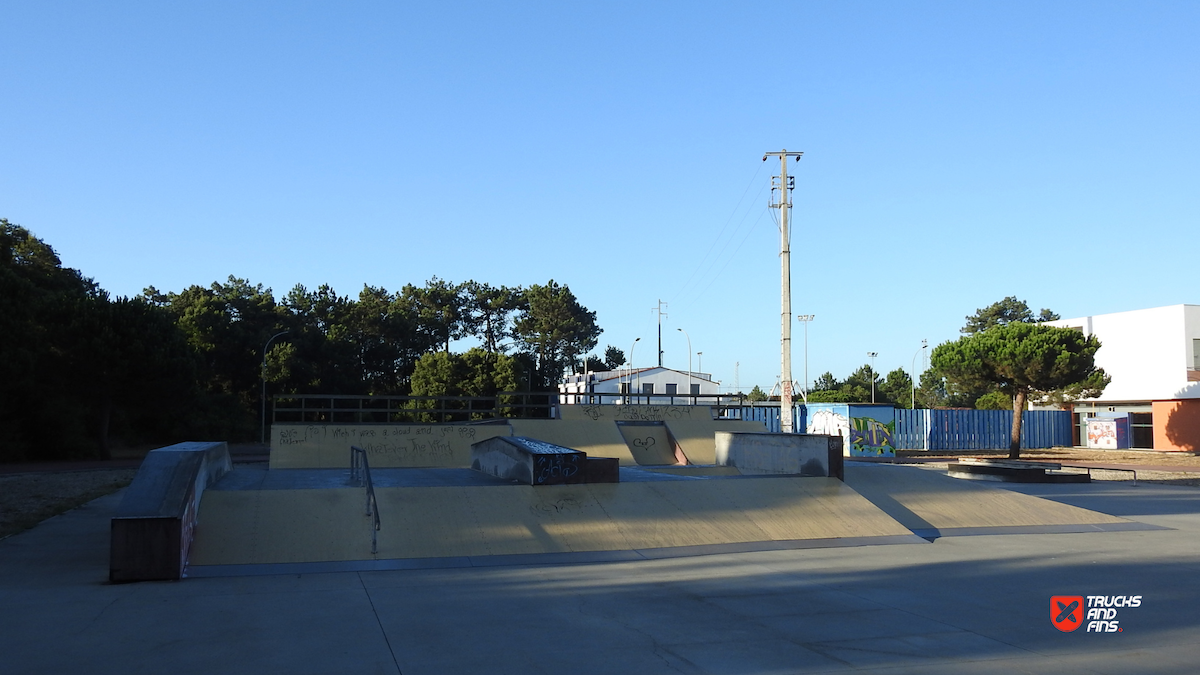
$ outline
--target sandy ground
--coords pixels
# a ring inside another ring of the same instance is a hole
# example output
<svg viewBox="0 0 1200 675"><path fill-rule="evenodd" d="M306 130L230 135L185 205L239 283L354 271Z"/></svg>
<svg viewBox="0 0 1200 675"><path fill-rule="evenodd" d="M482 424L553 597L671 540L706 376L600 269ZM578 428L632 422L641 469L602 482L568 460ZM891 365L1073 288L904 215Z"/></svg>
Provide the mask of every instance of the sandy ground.
<svg viewBox="0 0 1200 675"><path fill-rule="evenodd" d="M28 473L9 475L0 475L0 539L32 527L42 521L127 486L132 481L137 469L125 469L60 472Z"/></svg>

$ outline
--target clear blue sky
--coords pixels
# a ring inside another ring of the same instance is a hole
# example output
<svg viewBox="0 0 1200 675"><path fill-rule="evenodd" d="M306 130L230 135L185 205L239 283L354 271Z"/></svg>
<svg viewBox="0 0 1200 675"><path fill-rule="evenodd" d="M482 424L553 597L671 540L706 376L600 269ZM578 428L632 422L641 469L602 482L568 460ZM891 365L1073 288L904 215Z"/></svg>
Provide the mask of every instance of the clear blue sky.
<svg viewBox="0 0 1200 675"><path fill-rule="evenodd" d="M1192 2L317 3L5 2L0 5L4 55L0 62L0 215L29 228L114 295L134 295L151 285L167 292L236 275L273 288L278 298L297 283L355 296L365 283L394 290L433 277L511 285L564 282L598 315L602 342L627 350L637 336L636 365L653 363L656 301L669 302L663 333L666 366L687 367L686 330L708 373L743 388L774 385L779 369L779 238L762 190L778 166L760 162L764 151L804 150L794 171L793 312L816 314L809 330L809 373L845 376L876 350L878 371L908 368L924 337L933 345L955 338L966 314L1011 294L1069 317L1199 301L1197 236L1200 231L1200 3ZM795 325L795 379L804 378L803 330Z"/></svg>

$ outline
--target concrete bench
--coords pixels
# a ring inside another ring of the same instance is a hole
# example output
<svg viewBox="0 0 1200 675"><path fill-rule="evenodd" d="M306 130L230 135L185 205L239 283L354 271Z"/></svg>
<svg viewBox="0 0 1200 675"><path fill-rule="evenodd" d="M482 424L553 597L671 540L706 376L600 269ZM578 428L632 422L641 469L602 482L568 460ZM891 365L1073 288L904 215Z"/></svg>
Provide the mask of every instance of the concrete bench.
<svg viewBox="0 0 1200 675"><path fill-rule="evenodd" d="M232 468L226 442L185 442L151 451L143 461L132 483L126 490L116 514L111 521L110 581L121 582L152 580L176 580L182 578L191 544L202 493L208 485L213 484Z"/></svg>

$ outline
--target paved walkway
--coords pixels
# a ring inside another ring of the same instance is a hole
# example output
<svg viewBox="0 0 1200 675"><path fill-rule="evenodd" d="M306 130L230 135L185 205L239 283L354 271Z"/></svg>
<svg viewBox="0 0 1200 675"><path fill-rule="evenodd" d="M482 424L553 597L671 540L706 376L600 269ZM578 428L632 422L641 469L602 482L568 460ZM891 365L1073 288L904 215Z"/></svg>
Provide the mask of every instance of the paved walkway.
<svg viewBox="0 0 1200 675"><path fill-rule="evenodd" d="M1054 460L1033 457L1020 460L1022 461L1060 463L1065 466L1080 467L1087 467L1101 469L1131 469L1139 471L1152 471L1194 473L1200 473L1200 466L1188 466L1153 463L1153 457L1147 457L1144 462L1132 463L1102 462L1066 460ZM944 456L940 457L897 457L893 458L857 457L853 460L876 463L899 464L943 464L954 460L954 458ZM963 457L971 457L972 455L964 453Z"/></svg>
<svg viewBox="0 0 1200 675"><path fill-rule="evenodd" d="M922 544L757 552L598 564L413 570L190 579L180 583L106 584L108 521L121 496L108 496L0 543L0 670L9 673L346 673L773 673L1013 673L1194 673L1200 660L1200 489L1119 484L1018 486L1014 490L1171 529L1065 534L1024 534L944 537ZM1048 621L1051 595L1141 595L1141 607L1118 610L1119 633L1060 632ZM898 466L878 468L904 472L918 469Z"/></svg>

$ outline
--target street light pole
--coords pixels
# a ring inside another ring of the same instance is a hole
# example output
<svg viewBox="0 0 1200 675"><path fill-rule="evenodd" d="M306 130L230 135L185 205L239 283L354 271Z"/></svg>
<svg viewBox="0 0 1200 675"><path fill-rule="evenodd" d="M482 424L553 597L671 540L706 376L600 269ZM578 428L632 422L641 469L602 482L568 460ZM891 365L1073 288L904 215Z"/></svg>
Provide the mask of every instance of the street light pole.
<svg viewBox="0 0 1200 675"><path fill-rule="evenodd" d="M269 338L263 348L261 369L260 373L262 382L261 417L260 444L265 444L265 419L266 397L266 357L267 351L272 341L281 336L291 331L289 330L283 330Z"/></svg>
<svg viewBox="0 0 1200 675"><path fill-rule="evenodd" d="M628 388L632 394L633 387L634 373L633 356L636 343L642 338L638 337L633 342L631 345L629 364L629 375Z"/></svg>
<svg viewBox="0 0 1200 675"><path fill-rule="evenodd" d="M804 348L805 378L804 385L801 390L802 397L805 404L807 404L807 387L810 383L808 369L807 331L807 324L814 319L815 315L798 315L797 319L803 323L804 327Z"/></svg>
<svg viewBox="0 0 1200 675"><path fill-rule="evenodd" d="M871 403L875 404L875 392L874 360L877 356L877 352L867 352L867 356L871 359L870 369L871 387Z"/></svg>
<svg viewBox="0 0 1200 675"><path fill-rule="evenodd" d="M915 372L915 360L918 355L923 353L923 350L927 348L927 339L923 339L921 348L915 352L910 368L912 375L911 381L912 391L911 409L915 409L915 388L917 380L917 376Z"/></svg>
<svg viewBox="0 0 1200 675"><path fill-rule="evenodd" d="M692 373L692 362L691 358L692 356L690 340L690 336L683 328L677 328L677 330L683 333L687 339L688 345L689 362L688 381L688 396L692 395L691 387ZM695 399L693 398L691 403L695 404Z"/></svg>

